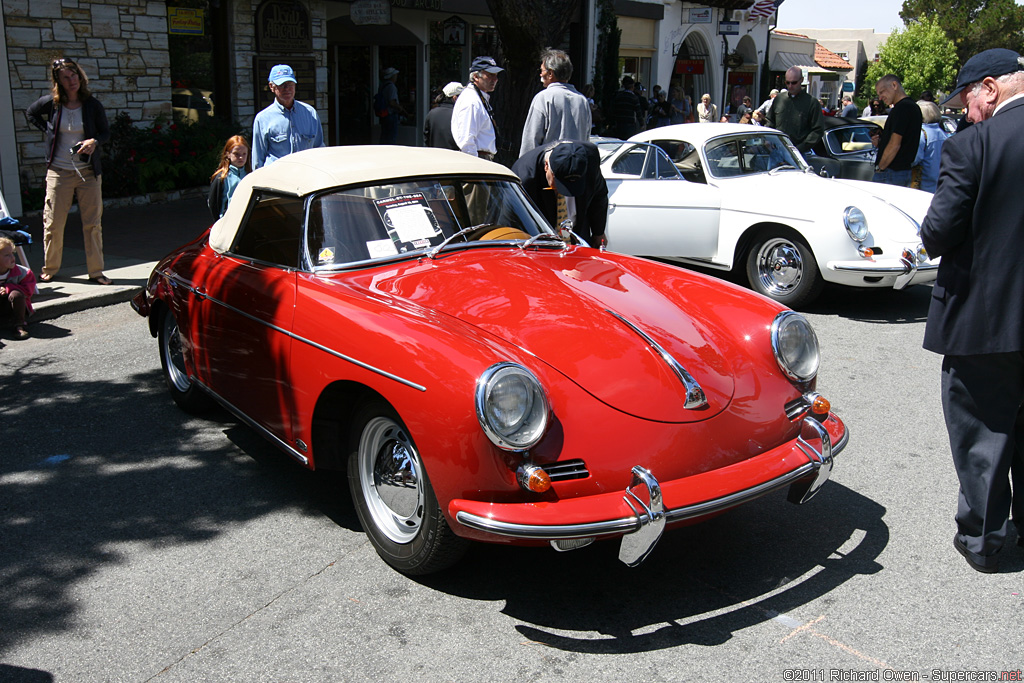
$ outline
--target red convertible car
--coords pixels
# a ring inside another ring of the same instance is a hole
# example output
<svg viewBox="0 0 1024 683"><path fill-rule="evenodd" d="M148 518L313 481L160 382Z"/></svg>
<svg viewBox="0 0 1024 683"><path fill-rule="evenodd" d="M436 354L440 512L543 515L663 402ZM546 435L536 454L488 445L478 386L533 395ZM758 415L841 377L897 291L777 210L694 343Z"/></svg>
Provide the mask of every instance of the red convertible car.
<svg viewBox="0 0 1024 683"><path fill-rule="evenodd" d="M747 290L667 265L566 243L553 233L508 168L457 152L422 148L380 146L314 149L288 156L242 179L224 216L204 235L161 260L132 306L150 321L170 393L181 408L196 412L217 401L305 467L345 469L360 522L382 559L409 575L438 571L457 561L470 540L575 549L604 538L621 538L620 559L633 566L647 557L666 527L697 521L784 487L797 504L808 500L830 476L834 455L847 443L847 429L814 388L819 359L816 336L804 317Z"/></svg>

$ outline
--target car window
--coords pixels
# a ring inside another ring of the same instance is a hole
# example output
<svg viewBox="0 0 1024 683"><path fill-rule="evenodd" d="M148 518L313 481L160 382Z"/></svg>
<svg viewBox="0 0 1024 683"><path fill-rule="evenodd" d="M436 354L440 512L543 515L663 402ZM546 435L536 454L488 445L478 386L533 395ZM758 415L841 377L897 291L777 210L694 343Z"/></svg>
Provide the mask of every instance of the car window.
<svg viewBox="0 0 1024 683"><path fill-rule="evenodd" d="M276 265L293 268L298 266L299 260L304 212L304 202L301 198L285 197L267 194L259 196L240 229L231 252L239 256Z"/></svg>
<svg viewBox="0 0 1024 683"><path fill-rule="evenodd" d="M617 159L612 166L612 173L640 177L643 172L648 149L640 145L629 150Z"/></svg>
<svg viewBox="0 0 1024 683"><path fill-rule="evenodd" d="M651 151L650 163L644 177L660 179L673 179L681 177L679 171L665 152L661 149L652 146Z"/></svg>
<svg viewBox="0 0 1024 683"><path fill-rule="evenodd" d="M530 203L518 184L507 181L425 179L398 183L343 189L319 195L310 203L306 240L307 257L313 268L330 268L417 253L438 246L447 238L465 228L480 226L458 242L526 239L548 229L543 218Z"/></svg>
<svg viewBox="0 0 1024 683"><path fill-rule="evenodd" d="M833 155L839 155L873 149L870 134L871 126L856 126L830 130L826 134L826 143L829 150Z"/></svg>
<svg viewBox="0 0 1024 683"><path fill-rule="evenodd" d="M777 168L788 167L800 170L806 169L806 164L790 141L784 136L776 134L757 134L710 140L705 147L709 173L715 177L731 177L766 172Z"/></svg>

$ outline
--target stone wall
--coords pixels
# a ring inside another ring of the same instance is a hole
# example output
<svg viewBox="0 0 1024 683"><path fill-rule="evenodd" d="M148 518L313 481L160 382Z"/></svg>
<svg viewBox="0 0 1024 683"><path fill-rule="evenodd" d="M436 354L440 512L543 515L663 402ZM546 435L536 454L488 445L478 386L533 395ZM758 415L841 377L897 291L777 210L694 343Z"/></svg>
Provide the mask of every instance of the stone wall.
<svg viewBox="0 0 1024 683"><path fill-rule="evenodd" d="M2 0L4 15L19 164L23 187L42 187L45 170L43 134L28 124L21 112L50 89L50 64L55 58L66 57L79 63L89 78L89 87L106 109L110 119L124 110L137 122L150 122L158 116L171 117L171 80L167 27L167 3L162 0ZM230 68L236 116L247 127L256 113L252 79L255 50L255 19L258 0L223 0L231 7ZM313 52L302 56L316 59L316 106L326 124L327 96L327 74L326 5L324 0L307 1L312 24Z"/></svg>

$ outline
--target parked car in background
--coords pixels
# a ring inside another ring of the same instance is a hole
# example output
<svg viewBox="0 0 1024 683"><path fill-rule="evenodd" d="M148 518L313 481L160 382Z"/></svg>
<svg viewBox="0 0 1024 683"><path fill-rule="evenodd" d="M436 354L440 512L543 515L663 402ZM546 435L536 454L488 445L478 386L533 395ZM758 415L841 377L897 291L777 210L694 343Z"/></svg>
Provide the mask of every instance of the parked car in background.
<svg viewBox="0 0 1024 683"><path fill-rule="evenodd" d="M214 116L214 103L212 99L212 90L198 90L175 88L172 91L172 110L175 115L189 122L197 122L201 116Z"/></svg>
<svg viewBox="0 0 1024 683"><path fill-rule="evenodd" d="M575 549L599 539L620 539L619 559L633 566L646 558L666 527L695 522L782 488L796 504L808 500L829 477L834 457L847 443L847 429L815 388L819 359L816 336L804 316L733 285L664 264L565 243L554 234L507 167L454 151L393 146L349 147L304 150L250 173L239 183L227 212L203 235L160 261L133 305L150 322L170 396L186 411L200 411L216 400L306 468L345 469L360 524L382 559L409 575L441 570L457 561L469 540Z"/></svg>
<svg viewBox="0 0 1024 683"><path fill-rule="evenodd" d="M870 182L824 178L814 174L788 138L777 130L737 124L672 125L639 133L627 141L601 141L602 172L609 185L608 248L613 251L738 272L755 291L793 308L809 304L827 282L856 287L900 288L935 280L938 261L927 258L918 234L932 195L926 192Z"/></svg>
<svg viewBox="0 0 1024 683"><path fill-rule="evenodd" d="M824 117L825 132L822 138L812 149L814 155L806 159L819 175L836 178L871 181L873 177L876 158L876 149L871 139L872 131L881 131L881 127L874 123L855 118Z"/></svg>

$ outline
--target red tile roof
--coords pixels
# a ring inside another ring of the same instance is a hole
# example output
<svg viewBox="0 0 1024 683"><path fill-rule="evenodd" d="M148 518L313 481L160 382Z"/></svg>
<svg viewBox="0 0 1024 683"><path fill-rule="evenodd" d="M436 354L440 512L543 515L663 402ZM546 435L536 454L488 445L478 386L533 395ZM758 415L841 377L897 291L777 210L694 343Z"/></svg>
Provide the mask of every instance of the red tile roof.
<svg viewBox="0 0 1024 683"><path fill-rule="evenodd" d="M815 61L820 67L829 69L852 70L853 66L845 59L817 43L815 45Z"/></svg>

